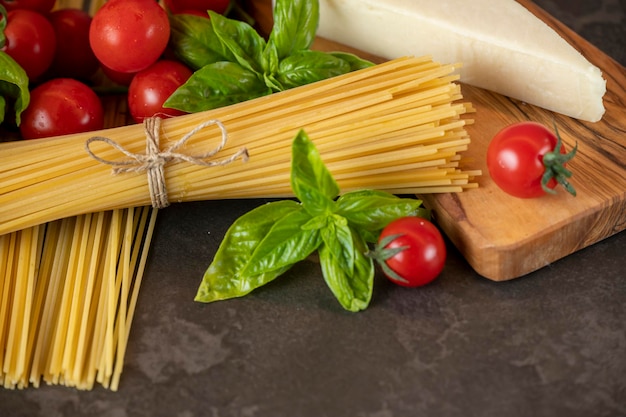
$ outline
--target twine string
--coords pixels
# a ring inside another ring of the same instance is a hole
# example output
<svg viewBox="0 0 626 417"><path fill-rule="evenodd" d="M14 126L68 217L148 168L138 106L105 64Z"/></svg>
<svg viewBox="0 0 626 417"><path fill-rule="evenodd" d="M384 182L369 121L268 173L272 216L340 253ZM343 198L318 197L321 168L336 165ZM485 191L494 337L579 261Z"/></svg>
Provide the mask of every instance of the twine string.
<svg viewBox="0 0 626 417"><path fill-rule="evenodd" d="M146 153L144 154L130 152L117 142L107 137L95 136L88 139L85 143L86 152L95 160L101 163L112 166L112 171L114 175L131 172L146 172L147 174L152 206L156 208L163 208L169 205L164 173L164 165L170 162L185 162L195 165L209 167L228 165L240 157L245 162L248 158L248 152L246 148L242 148L230 157L220 160L209 160L223 149L227 142L228 136L227 130L221 121L213 119L201 123L177 141L163 151L160 150L161 120L158 116L144 119L144 132L146 136ZM221 132L221 141L216 147L204 153L194 155L183 153L179 151L197 132L211 125L217 125ZM98 156L90 149L93 142L101 142L107 144L128 157L128 159L118 160L108 160Z"/></svg>

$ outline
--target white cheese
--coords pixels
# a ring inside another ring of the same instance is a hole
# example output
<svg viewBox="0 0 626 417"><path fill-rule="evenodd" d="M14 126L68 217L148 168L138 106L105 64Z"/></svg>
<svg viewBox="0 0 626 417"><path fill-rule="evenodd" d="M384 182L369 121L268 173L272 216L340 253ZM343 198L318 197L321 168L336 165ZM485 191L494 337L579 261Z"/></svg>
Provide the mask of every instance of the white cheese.
<svg viewBox="0 0 626 417"><path fill-rule="evenodd" d="M551 28L514 0L320 0L320 24L317 35L387 59L413 55L417 56L428 55L442 63L461 63L460 78L462 82L489 90L572 117L593 122L600 120L605 111L602 99L606 90L606 83L601 72Z"/></svg>

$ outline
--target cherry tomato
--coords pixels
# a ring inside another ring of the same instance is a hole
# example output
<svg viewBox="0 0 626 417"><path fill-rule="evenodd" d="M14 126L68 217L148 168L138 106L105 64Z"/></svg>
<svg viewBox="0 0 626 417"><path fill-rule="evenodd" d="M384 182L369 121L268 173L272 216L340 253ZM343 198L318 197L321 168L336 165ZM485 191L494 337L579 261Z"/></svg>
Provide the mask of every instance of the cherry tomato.
<svg viewBox="0 0 626 417"><path fill-rule="evenodd" d="M76 133L102 129L104 124L103 108L99 98L87 85L76 80L68 78L59 78L45 82L31 91L30 103L27 109L23 112L20 127L20 131L24 139L30 139Z"/></svg>
<svg viewBox="0 0 626 417"><path fill-rule="evenodd" d="M565 169L565 163L574 156L576 149L567 154L559 139L558 135L540 123L532 122L519 122L506 127L497 133L489 144L487 152L487 165L491 178L505 192L513 196L521 198L533 198L542 196L547 192L555 193L553 190L559 182L571 193L576 193L566 179L572 174Z"/></svg>
<svg viewBox="0 0 626 417"><path fill-rule="evenodd" d="M198 10L206 12L207 10L211 10L223 15L227 10L231 0L165 0L165 5L173 14L177 14L187 10Z"/></svg>
<svg viewBox="0 0 626 417"><path fill-rule="evenodd" d="M168 60L161 60L150 67L136 74L129 86L128 95L129 110L133 118L137 123L141 123L145 117L160 116L175 116L184 114L185 113L175 109L163 108L163 104L176 89L187 81L192 74L191 70L183 64L176 61Z"/></svg>
<svg viewBox="0 0 626 417"><path fill-rule="evenodd" d="M105 66L115 71L122 72L138 72L150 66L158 59L165 49L168 43L170 32L170 27L167 13L155 0L109 0L95 14L90 28L89 37L91 47L99 61Z"/></svg>
<svg viewBox="0 0 626 417"><path fill-rule="evenodd" d="M426 285L435 279L443 270L447 253L445 243L441 233L435 225L426 219L414 216L407 216L393 221L384 228L380 235L377 248L374 253L374 257L381 266L385 275L393 282L399 285L409 287L416 287Z"/></svg>
<svg viewBox="0 0 626 417"><path fill-rule="evenodd" d="M33 80L45 73L51 65L53 61L57 45L55 32L53 27L46 17L39 13L30 10L22 9L18 9L12 11L7 14L7 24L5 30L6 44L2 49L15 60L26 72L30 80Z"/></svg>
<svg viewBox="0 0 626 417"><path fill-rule="evenodd" d="M99 67L99 63L90 47L89 40L89 30L92 18L88 13L82 10L69 8L56 10L50 13L48 17L54 29L58 45L52 65L50 69L51 77L65 77L81 79L87 79L93 75Z"/></svg>
<svg viewBox="0 0 626 417"><path fill-rule="evenodd" d="M38 12L42 14L46 14L52 10L56 0L0 0L0 4L4 5L7 11L10 11L20 9L26 9Z"/></svg>

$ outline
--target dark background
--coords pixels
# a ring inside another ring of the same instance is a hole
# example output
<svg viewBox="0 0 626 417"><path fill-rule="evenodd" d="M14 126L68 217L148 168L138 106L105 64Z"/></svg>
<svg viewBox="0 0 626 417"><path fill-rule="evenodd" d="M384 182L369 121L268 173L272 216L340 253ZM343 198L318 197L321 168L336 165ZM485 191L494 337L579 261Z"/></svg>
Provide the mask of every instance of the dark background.
<svg viewBox="0 0 626 417"><path fill-rule="evenodd" d="M81 416L124 417L129 416L290 417L509 416L626 417L626 287L625 232L620 233L518 280L496 284L477 275L451 245L445 272L433 284L416 291L394 286L378 276L371 308L358 314L343 311L323 282L318 264L304 261L281 278L243 298L207 305L192 302L196 289L227 227L240 215L264 202L260 200L190 203L173 206L161 212L147 272L142 288L119 391L115 393L100 387L86 393L58 386L14 391L0 389L0 416ZM619 62L626 66L626 0L539 0L538 4Z"/></svg>

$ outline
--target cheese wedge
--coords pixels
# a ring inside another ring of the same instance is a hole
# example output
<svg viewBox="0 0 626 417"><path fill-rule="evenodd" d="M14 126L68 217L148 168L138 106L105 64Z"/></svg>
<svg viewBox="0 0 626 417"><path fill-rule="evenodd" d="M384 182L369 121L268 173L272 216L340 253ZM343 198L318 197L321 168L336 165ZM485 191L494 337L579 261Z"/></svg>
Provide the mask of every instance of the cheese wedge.
<svg viewBox="0 0 626 417"><path fill-rule="evenodd" d="M599 121L604 113L603 97L606 91L606 83L599 68L592 64L551 28L514 0L320 0L320 22L318 36L388 59L412 55L416 56L429 55L439 62L461 64L460 75L461 82L493 91L568 116L591 122Z"/></svg>

